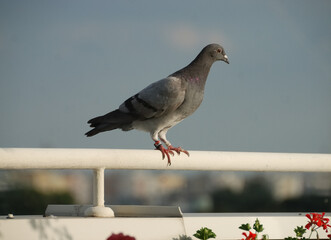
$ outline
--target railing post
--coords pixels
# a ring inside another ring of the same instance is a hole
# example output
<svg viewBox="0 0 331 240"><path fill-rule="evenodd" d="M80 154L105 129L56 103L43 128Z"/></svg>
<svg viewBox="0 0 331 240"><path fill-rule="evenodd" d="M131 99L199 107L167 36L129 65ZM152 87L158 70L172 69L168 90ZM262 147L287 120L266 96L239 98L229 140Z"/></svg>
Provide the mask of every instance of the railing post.
<svg viewBox="0 0 331 240"><path fill-rule="evenodd" d="M105 168L99 168L93 170L93 207L87 208L84 214L87 217L114 217L114 213L113 210L108 207L104 207L104 172Z"/></svg>

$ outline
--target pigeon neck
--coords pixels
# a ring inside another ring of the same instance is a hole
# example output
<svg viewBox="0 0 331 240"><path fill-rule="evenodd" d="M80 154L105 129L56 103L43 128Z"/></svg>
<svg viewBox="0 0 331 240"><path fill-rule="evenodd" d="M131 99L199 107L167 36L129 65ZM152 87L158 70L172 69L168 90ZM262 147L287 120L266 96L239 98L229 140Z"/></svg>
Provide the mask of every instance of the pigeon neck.
<svg viewBox="0 0 331 240"><path fill-rule="evenodd" d="M200 85L204 85L207 79L212 63L204 61L203 62L199 56L195 59L187 66L171 75L171 76L183 78L188 81Z"/></svg>

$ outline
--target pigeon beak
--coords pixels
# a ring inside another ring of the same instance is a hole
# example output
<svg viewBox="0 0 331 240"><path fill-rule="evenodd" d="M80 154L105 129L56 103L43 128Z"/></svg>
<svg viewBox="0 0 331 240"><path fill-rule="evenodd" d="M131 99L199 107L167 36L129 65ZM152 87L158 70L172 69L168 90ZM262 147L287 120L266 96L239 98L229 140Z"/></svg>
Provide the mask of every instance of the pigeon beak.
<svg viewBox="0 0 331 240"><path fill-rule="evenodd" d="M222 60L228 64L229 64L229 61L227 55L224 55Z"/></svg>

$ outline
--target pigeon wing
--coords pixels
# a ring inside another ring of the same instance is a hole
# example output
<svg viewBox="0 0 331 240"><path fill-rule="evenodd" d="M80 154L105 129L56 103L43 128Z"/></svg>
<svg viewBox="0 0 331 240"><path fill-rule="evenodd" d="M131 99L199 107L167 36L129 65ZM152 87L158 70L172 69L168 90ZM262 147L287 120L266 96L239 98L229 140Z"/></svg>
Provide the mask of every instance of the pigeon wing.
<svg viewBox="0 0 331 240"><path fill-rule="evenodd" d="M160 80L151 84L135 95L128 99L122 104L120 105L119 109L121 112L128 113L135 115L140 119L147 119L155 117L159 117L167 113L174 111L183 103L185 98L186 86L185 82L178 78L173 77L169 77Z"/></svg>

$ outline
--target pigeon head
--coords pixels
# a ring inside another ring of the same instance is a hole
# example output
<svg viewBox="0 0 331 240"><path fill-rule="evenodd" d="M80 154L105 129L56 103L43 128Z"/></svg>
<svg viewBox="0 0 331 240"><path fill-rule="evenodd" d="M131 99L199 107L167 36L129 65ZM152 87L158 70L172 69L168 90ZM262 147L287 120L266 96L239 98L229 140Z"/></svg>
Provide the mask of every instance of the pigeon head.
<svg viewBox="0 0 331 240"><path fill-rule="evenodd" d="M219 61L223 61L229 64L229 61L227 56L222 46L218 44L209 44L201 50L201 51L193 61L187 66L170 75L171 76L173 76L181 78L192 79L192 78L196 79L196 78L200 79L200 83L204 84L206 82L209 71L214 62Z"/></svg>
<svg viewBox="0 0 331 240"><path fill-rule="evenodd" d="M229 61L224 49L221 45L217 44L213 43L215 44L210 44L203 48L196 58L193 60L191 64L194 65L207 66L209 69L215 61L223 61L229 64Z"/></svg>
<svg viewBox="0 0 331 240"><path fill-rule="evenodd" d="M200 52L206 54L205 57L208 57L212 59L212 61L223 61L229 64L229 61L227 56L225 52L223 47L218 44L210 44L208 45Z"/></svg>

